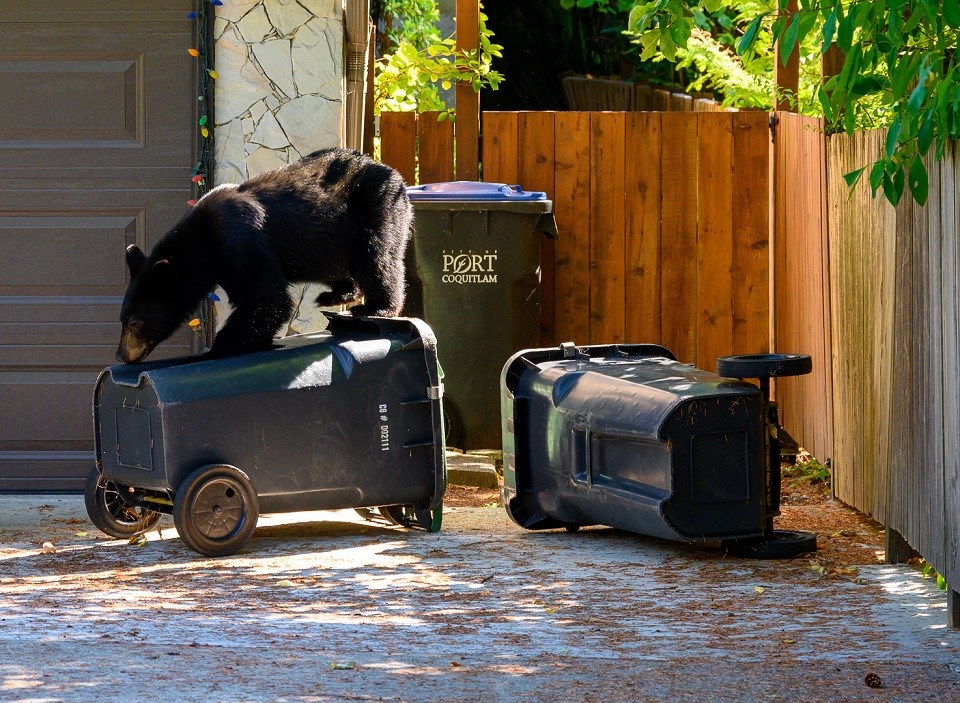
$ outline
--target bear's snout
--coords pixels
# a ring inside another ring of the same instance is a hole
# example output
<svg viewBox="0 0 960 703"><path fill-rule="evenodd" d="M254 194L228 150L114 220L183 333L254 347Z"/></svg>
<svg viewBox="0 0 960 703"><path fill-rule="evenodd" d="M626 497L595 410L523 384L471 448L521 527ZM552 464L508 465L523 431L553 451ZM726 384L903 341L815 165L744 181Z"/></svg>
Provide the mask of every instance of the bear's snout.
<svg viewBox="0 0 960 703"><path fill-rule="evenodd" d="M148 354L152 347L148 343L132 334L130 331L125 329L122 333L120 342L115 355L117 360L122 363L128 364L137 362L141 360Z"/></svg>

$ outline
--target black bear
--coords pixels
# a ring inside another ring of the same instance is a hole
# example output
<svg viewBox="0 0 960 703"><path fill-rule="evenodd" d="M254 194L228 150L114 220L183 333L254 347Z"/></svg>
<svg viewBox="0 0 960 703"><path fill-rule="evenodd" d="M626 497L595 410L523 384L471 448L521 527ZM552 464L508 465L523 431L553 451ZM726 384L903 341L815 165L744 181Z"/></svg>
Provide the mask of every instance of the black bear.
<svg viewBox="0 0 960 703"><path fill-rule="evenodd" d="M356 152L342 149L329 149L312 153L298 162L233 185L219 186L202 197L193 209L156 243L148 257L134 244L125 253L131 279L121 307L122 334L116 357L125 364L140 361L185 322L217 284L226 292L233 309L206 356L214 358L265 350L294 310L287 284L319 281L332 289L318 296L317 305L329 306L365 300L350 310L355 315L398 316L404 301L404 258L412 222L412 211L402 177L393 169Z"/></svg>

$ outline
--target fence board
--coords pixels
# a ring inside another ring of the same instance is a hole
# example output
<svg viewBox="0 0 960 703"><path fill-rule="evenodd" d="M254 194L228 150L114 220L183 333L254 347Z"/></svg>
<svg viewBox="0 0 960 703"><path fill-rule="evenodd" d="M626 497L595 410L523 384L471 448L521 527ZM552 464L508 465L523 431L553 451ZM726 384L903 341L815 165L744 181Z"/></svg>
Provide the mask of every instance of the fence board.
<svg viewBox="0 0 960 703"><path fill-rule="evenodd" d="M420 114L417 120L419 176L420 183L432 183L449 181L453 180L453 124L450 120L438 121L438 112L425 112Z"/></svg>
<svg viewBox="0 0 960 703"><path fill-rule="evenodd" d="M832 404L832 360L830 344L830 283L825 184L826 163L822 121L787 113L778 113L775 143L774 196L775 221L773 283L775 294L774 336L776 351L811 354L814 372L807 376L777 380L776 391L782 423L801 445L823 462L833 457Z"/></svg>
<svg viewBox="0 0 960 703"><path fill-rule="evenodd" d="M518 164L518 182L526 191L545 191L548 198L553 199L556 167L554 149L554 112L521 112L518 119L518 152L523 155ZM553 345L555 312L554 306L555 294L555 241L546 237L541 237L541 308L540 341L542 345Z"/></svg>
<svg viewBox="0 0 960 703"><path fill-rule="evenodd" d="M661 173L669 173L670 177L662 180L661 241L661 303L663 314L661 324L661 341L683 362L693 362L696 356L697 308L697 220L698 216L697 195L697 114L663 113L662 119Z"/></svg>
<svg viewBox="0 0 960 703"><path fill-rule="evenodd" d="M518 112L488 112L483 114L483 166L482 175L484 181L513 184L518 182Z"/></svg>
<svg viewBox="0 0 960 703"><path fill-rule="evenodd" d="M412 112L386 112L381 115L380 123L381 143L381 160L399 171L406 183L412 185L416 183L417 115Z"/></svg>
<svg viewBox="0 0 960 703"><path fill-rule="evenodd" d="M571 341L584 345L590 340L590 185L591 181L590 160L590 114L580 112L562 112L555 115L555 214L559 233L555 253L555 292L554 307L555 317L554 342Z"/></svg>
<svg viewBox="0 0 960 703"><path fill-rule="evenodd" d="M625 336L628 343L658 342L661 338L660 222L661 218L661 120L660 113L631 113L626 119L625 150L625 295L626 299Z"/></svg>
<svg viewBox="0 0 960 703"><path fill-rule="evenodd" d="M625 120L624 113L593 113L591 117L591 137L590 160L592 174L604 176L591 179L591 235L590 242L591 340L595 343L615 343L625 341L625 283L624 279L625 259L624 224L624 158Z"/></svg>
<svg viewBox="0 0 960 703"><path fill-rule="evenodd" d="M480 96L479 91L474 89L471 81L459 81L456 86L456 113L458 118L456 124L456 176L458 180L477 180L479 176ZM479 43L480 20L479 0L456 0L456 47L458 51L472 52L477 50Z"/></svg>
<svg viewBox="0 0 960 703"><path fill-rule="evenodd" d="M734 337L737 342L739 353L760 353L769 350L770 325L769 296L769 136L766 112L743 112L733 114L734 148L734 210L737 214L734 224Z"/></svg>
<svg viewBox="0 0 960 703"><path fill-rule="evenodd" d="M944 441L942 430L944 419L944 364L942 332L943 307L942 302L942 275L940 205L940 187L942 170L939 164L928 159L929 189L928 201L921 211L919 244L926 246L926 256L924 296L925 313L924 324L924 375L918 385L924 391L920 404L924 410L925 422L918 430L925 436L927 461L917 466L919 477L914 484L916 512L916 541L911 543L932 563L945 564L943 530L930 528L944 523Z"/></svg>
<svg viewBox="0 0 960 703"><path fill-rule="evenodd" d="M942 334L944 350L944 456L945 460L944 487L945 502L944 507L945 524L944 539L945 553L942 571L953 591L960 590L960 500L960 244L957 227L960 222L960 200L957 196L957 143L950 143L942 164L943 174L941 192L943 263L943 325Z"/></svg>
<svg viewBox="0 0 960 703"><path fill-rule="evenodd" d="M733 199L734 180L733 165L733 114L716 113L699 115L697 136L699 173L697 181L699 210L697 260L698 317L696 363L699 368L715 370L717 357L727 354L735 345L733 330L734 296L731 274L733 267L733 224L734 220Z"/></svg>

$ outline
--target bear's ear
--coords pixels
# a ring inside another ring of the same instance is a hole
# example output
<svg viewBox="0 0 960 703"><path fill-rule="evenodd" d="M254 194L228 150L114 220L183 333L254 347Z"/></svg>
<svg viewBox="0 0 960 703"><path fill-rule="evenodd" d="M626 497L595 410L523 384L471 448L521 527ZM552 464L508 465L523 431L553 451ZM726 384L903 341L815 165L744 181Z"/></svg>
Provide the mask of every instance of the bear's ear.
<svg viewBox="0 0 960 703"><path fill-rule="evenodd" d="M130 272L131 278L136 277L143 268L146 261L146 257L142 250L136 245L131 245L127 247L125 257L127 266Z"/></svg>
<svg viewBox="0 0 960 703"><path fill-rule="evenodd" d="M157 285L166 287L175 283L177 278L176 270L171 262L167 259L161 259L153 264L151 268L151 280Z"/></svg>

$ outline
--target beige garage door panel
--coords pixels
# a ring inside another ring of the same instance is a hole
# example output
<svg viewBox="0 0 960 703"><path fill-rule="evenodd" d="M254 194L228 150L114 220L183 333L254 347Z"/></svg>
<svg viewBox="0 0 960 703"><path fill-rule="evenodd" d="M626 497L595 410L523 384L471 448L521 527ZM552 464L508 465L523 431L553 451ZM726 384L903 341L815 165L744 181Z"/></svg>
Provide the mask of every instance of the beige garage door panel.
<svg viewBox="0 0 960 703"><path fill-rule="evenodd" d="M123 250L132 243L148 248L187 211L186 200L191 197L190 171L195 159L197 104L194 84L196 63L185 51L193 42L193 25L185 16L196 4L190 0L120 3L104 0L68 0L56 3L7 0L0 4L0 95L8 104L0 112L0 478L0 490L79 488L93 461L92 395L97 374L113 360L119 336L119 308L127 282ZM190 354L195 333L186 331L163 346L166 355Z"/></svg>

